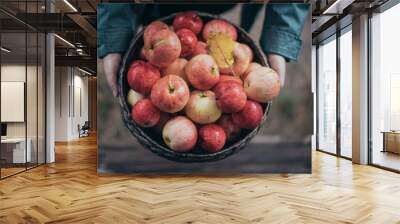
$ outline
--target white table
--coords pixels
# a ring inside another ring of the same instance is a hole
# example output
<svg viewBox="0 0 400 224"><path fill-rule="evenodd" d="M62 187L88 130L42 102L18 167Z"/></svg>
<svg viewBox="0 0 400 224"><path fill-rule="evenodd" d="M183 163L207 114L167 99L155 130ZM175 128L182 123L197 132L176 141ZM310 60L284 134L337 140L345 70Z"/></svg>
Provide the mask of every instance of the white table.
<svg viewBox="0 0 400 224"><path fill-rule="evenodd" d="M13 146L12 151L13 149L13 158L12 162L15 163L20 163L31 162L31 147L32 143L30 137L29 139L28 137L25 143L25 138L4 138L6 139L1 139L1 144L7 146ZM26 151L25 152L25 147L27 141L27 144Z"/></svg>

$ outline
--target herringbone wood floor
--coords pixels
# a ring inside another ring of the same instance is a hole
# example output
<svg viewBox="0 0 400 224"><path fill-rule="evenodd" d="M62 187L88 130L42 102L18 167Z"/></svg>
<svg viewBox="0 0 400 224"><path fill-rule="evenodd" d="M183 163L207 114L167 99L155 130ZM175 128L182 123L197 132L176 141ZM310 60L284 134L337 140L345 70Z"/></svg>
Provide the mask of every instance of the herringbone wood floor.
<svg viewBox="0 0 400 224"><path fill-rule="evenodd" d="M195 176L121 176L99 177L96 173L96 144L94 136L80 141L57 145L57 163L40 167L7 179L0 181L0 223L153 223L316 223L400 223L400 175L368 166L353 165L348 161L318 152L313 152L313 175L254 175L219 177Z"/></svg>

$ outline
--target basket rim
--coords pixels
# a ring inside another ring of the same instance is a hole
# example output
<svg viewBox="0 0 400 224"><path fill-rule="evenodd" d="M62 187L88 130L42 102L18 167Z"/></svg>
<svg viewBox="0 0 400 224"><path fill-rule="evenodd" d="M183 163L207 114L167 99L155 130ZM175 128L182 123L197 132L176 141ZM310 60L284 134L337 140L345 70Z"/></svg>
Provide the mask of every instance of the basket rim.
<svg viewBox="0 0 400 224"><path fill-rule="evenodd" d="M265 106L262 122L254 129L248 132L243 138L224 148L220 151L213 153L207 153L201 154L189 152L182 153L174 151L153 139L140 127L136 125L130 116L130 107L126 100L126 96L124 93L124 82L126 82L126 75L131 63L130 58L135 45L142 37L144 32L145 27L143 25L136 33L123 57L118 74L118 97L124 124L132 134L139 142L145 148L162 157L177 162L209 162L223 159L245 148L245 146L259 131L264 125L269 113L272 102L263 103ZM231 24L248 39L252 40L249 34L241 27L225 19L218 15L207 13L205 12L193 11L203 19L205 18L210 19L221 19ZM256 50L260 53L257 62L264 66L268 66L267 60L265 55L258 44L254 43ZM161 21L166 21L174 18L179 12L157 19ZM239 143L244 143L244 146L237 147ZM180 157L180 161L176 161L176 157Z"/></svg>

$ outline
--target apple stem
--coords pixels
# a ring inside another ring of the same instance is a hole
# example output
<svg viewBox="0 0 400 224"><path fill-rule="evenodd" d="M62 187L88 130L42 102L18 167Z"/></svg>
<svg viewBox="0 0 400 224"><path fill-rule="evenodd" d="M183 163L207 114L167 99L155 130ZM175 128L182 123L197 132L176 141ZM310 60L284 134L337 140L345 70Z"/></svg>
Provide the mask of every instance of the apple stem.
<svg viewBox="0 0 400 224"><path fill-rule="evenodd" d="M211 74L215 76L216 74L216 69L213 65L213 67L211 67Z"/></svg>
<svg viewBox="0 0 400 224"><path fill-rule="evenodd" d="M174 90L175 90L173 85L169 82L168 84L169 92L170 94L174 92Z"/></svg>

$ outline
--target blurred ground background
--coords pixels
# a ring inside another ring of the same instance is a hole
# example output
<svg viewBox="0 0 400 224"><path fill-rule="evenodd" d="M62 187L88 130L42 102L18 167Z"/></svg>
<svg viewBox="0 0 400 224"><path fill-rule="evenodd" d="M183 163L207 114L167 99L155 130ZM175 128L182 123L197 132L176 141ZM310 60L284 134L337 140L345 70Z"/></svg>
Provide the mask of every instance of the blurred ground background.
<svg viewBox="0 0 400 224"><path fill-rule="evenodd" d="M260 173L271 172L306 173L311 171L311 139L313 124L313 102L311 90L311 16L305 24L302 37L304 43L298 60L287 64L285 87L281 90L281 94L273 103L265 125L262 130L244 150L222 161L210 163L190 164L182 164L169 161L154 154L140 146L124 125L121 116L118 100L113 97L107 85L103 72L102 60L98 60L98 168L99 173L159 173L163 172L174 173L189 173L198 172L207 174L211 173L232 173L251 172ZM250 32L254 40L259 40L264 20L264 8L259 14L255 15L256 21ZM221 16L238 25L241 5L235 7Z"/></svg>

